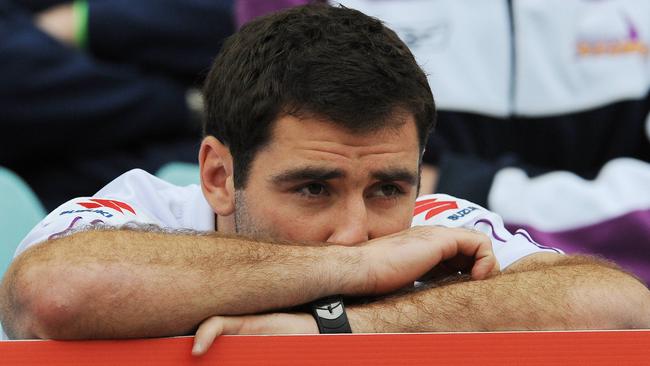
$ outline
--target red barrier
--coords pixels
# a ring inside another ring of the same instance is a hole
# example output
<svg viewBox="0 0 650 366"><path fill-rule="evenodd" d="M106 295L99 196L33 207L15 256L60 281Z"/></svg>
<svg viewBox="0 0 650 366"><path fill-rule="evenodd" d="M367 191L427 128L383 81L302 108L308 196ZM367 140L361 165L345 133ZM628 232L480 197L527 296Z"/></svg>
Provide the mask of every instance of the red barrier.
<svg viewBox="0 0 650 366"><path fill-rule="evenodd" d="M206 355L200 358L191 357L192 337L109 341L10 341L0 342L0 365L164 365L325 365L329 366L348 365L406 365L411 366L436 364L457 366L470 365L591 365L650 365L650 330L637 331L553 332L413 334L372 335L368 334L345 335L289 336L221 336Z"/></svg>

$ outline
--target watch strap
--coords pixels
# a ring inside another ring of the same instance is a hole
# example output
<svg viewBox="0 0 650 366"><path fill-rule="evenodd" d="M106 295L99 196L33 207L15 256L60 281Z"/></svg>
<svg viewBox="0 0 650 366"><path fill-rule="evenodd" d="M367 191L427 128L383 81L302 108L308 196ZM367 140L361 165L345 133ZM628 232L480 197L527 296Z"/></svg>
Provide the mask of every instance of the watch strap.
<svg viewBox="0 0 650 366"><path fill-rule="evenodd" d="M342 297L340 296L331 296L317 300L312 303L312 313L315 319L321 334L352 333L345 309Z"/></svg>

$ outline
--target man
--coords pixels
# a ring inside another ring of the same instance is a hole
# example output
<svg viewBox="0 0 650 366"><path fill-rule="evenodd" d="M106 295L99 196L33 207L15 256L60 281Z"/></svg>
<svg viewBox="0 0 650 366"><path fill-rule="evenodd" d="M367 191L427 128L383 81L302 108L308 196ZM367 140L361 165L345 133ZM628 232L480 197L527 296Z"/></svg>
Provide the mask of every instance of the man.
<svg viewBox="0 0 650 366"><path fill-rule="evenodd" d="M217 334L274 333L309 333L339 331L370 332L647 327L650 323L650 295L646 288L632 277L593 259L562 256L533 242L524 231L512 235L505 231L498 217L473 204L444 195L426 196L415 204L423 145L433 124L435 108L426 77L400 39L378 21L351 9L312 5L277 13L250 23L228 41L217 58L205 84L207 119L199 156L202 186L175 187L139 171L127 172L92 197L73 200L51 213L21 244L19 254L5 276L0 294L2 325L12 338L94 338L154 337L193 333L201 323L194 352L201 355ZM433 276L460 271L470 273L473 280L410 287L433 267ZM346 319L339 300L317 301L331 295L366 296L385 294L405 288L400 294L348 307ZM292 314L279 311L315 301L315 318L294 308ZM338 308L330 320L316 310ZM431 226L408 229L415 211L414 223Z"/></svg>

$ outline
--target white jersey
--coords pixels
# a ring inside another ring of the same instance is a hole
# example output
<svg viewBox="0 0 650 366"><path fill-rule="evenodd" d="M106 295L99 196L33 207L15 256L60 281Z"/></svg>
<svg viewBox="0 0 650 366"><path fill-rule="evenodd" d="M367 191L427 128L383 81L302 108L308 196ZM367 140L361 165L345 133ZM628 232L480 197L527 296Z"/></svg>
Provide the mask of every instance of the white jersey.
<svg viewBox="0 0 650 366"><path fill-rule="evenodd" d="M16 251L16 256L31 246L85 227L91 227L98 224L103 226L142 225L154 225L167 230L176 230L213 231L215 227L215 214L205 199L199 186L195 185L180 187L166 182L140 169L134 169L117 178L91 197L81 197L70 200L53 211L34 228L19 245ZM523 230L517 230L513 235L505 228L502 219L497 215L476 204L444 194L433 194L419 197L416 203L412 226L435 225L450 227L461 227L481 231L491 238L494 252L502 269L525 256L542 251L560 252L555 249L543 246L533 241L529 234Z"/></svg>
<svg viewBox="0 0 650 366"><path fill-rule="evenodd" d="M164 181L140 169L134 169L117 178L91 197L83 197L70 200L53 211L34 228L17 247L15 257L31 246L68 233L97 225L118 227L125 225L154 225L167 230L177 230L213 231L215 226L215 214L205 199L198 184L180 187ZM506 230L499 216L471 202L442 194L421 196L416 203L412 226L435 225L450 227L462 227L480 231L491 237L494 252L502 269L530 254L546 251L560 252L552 248L544 247L534 242L524 230L518 230L514 235Z"/></svg>
<svg viewBox="0 0 650 366"><path fill-rule="evenodd" d="M417 199L411 226L436 225L447 227L460 227L479 231L485 234L491 239L493 250L501 268L504 269L523 257L540 252L551 252L563 254L560 250L536 243L526 230L519 229L512 233L505 228L502 218L498 215L472 202L444 194L423 195Z"/></svg>
<svg viewBox="0 0 650 366"><path fill-rule="evenodd" d="M48 215L25 237L16 250L15 257L31 246L81 228L100 224L104 226L120 226L128 224L139 225L155 225L165 229L180 229L202 231L213 231L215 227L215 214L203 196L199 185L179 187L162 180L140 169L134 169L118 177L91 197L82 197L73 199L60 206Z"/></svg>

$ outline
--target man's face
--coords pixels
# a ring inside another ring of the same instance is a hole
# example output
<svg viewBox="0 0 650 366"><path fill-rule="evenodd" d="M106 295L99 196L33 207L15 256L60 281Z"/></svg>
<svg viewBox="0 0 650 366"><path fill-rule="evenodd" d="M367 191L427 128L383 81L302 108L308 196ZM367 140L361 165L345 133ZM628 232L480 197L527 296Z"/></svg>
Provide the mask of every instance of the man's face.
<svg viewBox="0 0 650 366"><path fill-rule="evenodd" d="M391 127L369 134L354 134L326 120L285 116L275 122L269 144L259 151L251 164L246 188L237 191L235 197L235 226L238 233L260 238L303 242L311 241L353 245L403 230L410 226L417 191L419 151L415 122L412 116L400 116L404 123L395 128Z"/></svg>

